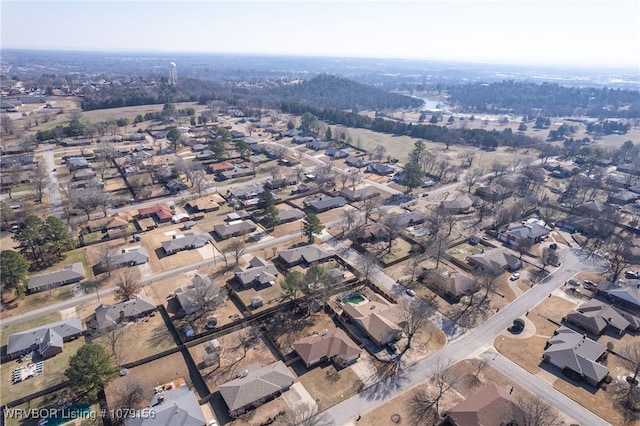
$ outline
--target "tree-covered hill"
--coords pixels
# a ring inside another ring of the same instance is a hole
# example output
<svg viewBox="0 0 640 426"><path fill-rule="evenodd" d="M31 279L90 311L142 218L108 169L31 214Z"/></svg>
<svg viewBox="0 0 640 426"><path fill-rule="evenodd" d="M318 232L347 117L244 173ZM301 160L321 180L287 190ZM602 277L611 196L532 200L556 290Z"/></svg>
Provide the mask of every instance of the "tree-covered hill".
<svg viewBox="0 0 640 426"><path fill-rule="evenodd" d="M584 87L586 88L560 86L554 83L544 83L540 84L505 80L505 81L487 84L477 83L458 86L452 86L447 88L451 103L460 107L464 110L475 113L510 113L534 116L541 114L549 116L586 116L598 118L614 117L619 118L640 118L640 92L617 89Z"/></svg>
<svg viewBox="0 0 640 426"><path fill-rule="evenodd" d="M341 110L352 109L360 109L377 110L418 107L422 104L421 100L398 94L385 91L346 79L326 74L321 74L312 79L303 81L299 83L279 87L272 90L271 95L283 101L290 101L320 107L329 107Z"/></svg>

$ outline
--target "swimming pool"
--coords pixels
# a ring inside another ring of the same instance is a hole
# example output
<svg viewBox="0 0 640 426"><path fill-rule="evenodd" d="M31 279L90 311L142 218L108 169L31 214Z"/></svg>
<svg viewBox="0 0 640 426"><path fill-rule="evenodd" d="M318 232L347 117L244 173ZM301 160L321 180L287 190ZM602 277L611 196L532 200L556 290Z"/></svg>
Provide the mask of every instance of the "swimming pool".
<svg viewBox="0 0 640 426"><path fill-rule="evenodd" d="M353 294L349 294L342 299L343 304L344 303L350 303L356 305L365 301L366 299L361 294L357 293L351 293Z"/></svg>

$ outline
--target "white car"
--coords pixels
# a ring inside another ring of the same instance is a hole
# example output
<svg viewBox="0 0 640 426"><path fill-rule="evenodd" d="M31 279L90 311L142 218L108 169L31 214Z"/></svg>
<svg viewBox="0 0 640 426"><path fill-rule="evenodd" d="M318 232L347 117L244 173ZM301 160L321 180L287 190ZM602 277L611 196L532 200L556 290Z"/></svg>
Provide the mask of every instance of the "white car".
<svg viewBox="0 0 640 426"><path fill-rule="evenodd" d="M511 275L510 280L513 281L518 280L520 277L520 273L513 273L515 274Z"/></svg>
<svg viewBox="0 0 640 426"><path fill-rule="evenodd" d="M414 290L410 289L406 289L406 294L412 297L415 297L416 294Z"/></svg>

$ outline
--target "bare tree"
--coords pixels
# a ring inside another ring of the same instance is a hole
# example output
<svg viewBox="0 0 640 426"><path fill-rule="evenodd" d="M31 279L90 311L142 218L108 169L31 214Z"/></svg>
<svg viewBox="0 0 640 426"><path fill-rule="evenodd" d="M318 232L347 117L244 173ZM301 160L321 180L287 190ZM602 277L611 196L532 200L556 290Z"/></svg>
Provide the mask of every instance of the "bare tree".
<svg viewBox="0 0 640 426"><path fill-rule="evenodd" d="M343 217L340 224L342 231L342 236L348 235L354 227L358 219L357 210L353 209L343 209Z"/></svg>
<svg viewBox="0 0 640 426"><path fill-rule="evenodd" d="M114 258L117 253L117 248L113 245L107 244L103 244L100 249L99 260L99 266L102 271L107 272L109 278L111 276L111 272L114 268Z"/></svg>
<svg viewBox="0 0 640 426"><path fill-rule="evenodd" d="M362 210L364 214L364 224L366 225L371 217L373 212L379 207L380 202L379 197L372 197L364 200L362 206Z"/></svg>
<svg viewBox="0 0 640 426"><path fill-rule="evenodd" d="M111 356L113 359L115 365L120 365L122 360L121 357L121 338L125 335L126 331L122 324L118 324L115 328L111 330L106 334L106 338L108 342L111 352Z"/></svg>
<svg viewBox="0 0 640 426"><path fill-rule="evenodd" d="M627 388L624 399L624 403L627 409L636 411L640 410L640 389L637 385L640 374L640 342L636 341L621 348L619 351L621 363L630 371L630 377L625 380Z"/></svg>
<svg viewBox="0 0 640 426"><path fill-rule="evenodd" d="M19 162L15 162L10 165L7 169L7 173L2 176L9 198L12 199L12 193L13 187L19 184L21 180L22 176L22 166Z"/></svg>
<svg viewBox="0 0 640 426"><path fill-rule="evenodd" d="M564 424L559 419L559 414L556 409L555 409L541 399L533 395L529 394L518 399L518 403L522 411L523 418L522 421L522 426L554 426Z"/></svg>
<svg viewBox="0 0 640 426"><path fill-rule="evenodd" d="M365 283L370 279L372 274L377 266L377 260L375 255L367 251L367 252L358 258L358 263L357 268L360 273L361 280Z"/></svg>
<svg viewBox="0 0 640 426"><path fill-rule="evenodd" d="M245 359L249 350L253 348L258 344L260 340L258 332L254 327L250 326L241 330L237 335L238 339L238 345L231 350L234 351L241 349L243 352L240 360Z"/></svg>
<svg viewBox="0 0 640 426"><path fill-rule="evenodd" d="M15 128L13 120L12 120L8 114L2 114L0 117L0 126L2 127L3 131L10 135L13 135Z"/></svg>
<svg viewBox="0 0 640 426"><path fill-rule="evenodd" d="M412 341L415 335L422 332L428 323L428 318L432 311L430 306L425 302L417 298L413 298L410 302L404 302L401 311L399 324L401 324L403 331L407 338L407 343L405 347L399 355L400 359L411 347Z"/></svg>
<svg viewBox="0 0 640 426"><path fill-rule="evenodd" d="M50 176L41 163L34 164L33 173L30 175L31 183L33 186L36 195L36 199L40 202L42 202L42 198L46 190L49 186L50 182Z"/></svg>
<svg viewBox="0 0 640 426"><path fill-rule="evenodd" d="M476 156L476 151L474 150L464 150L460 155L461 160L463 161L463 165L467 168L470 168Z"/></svg>
<svg viewBox="0 0 640 426"><path fill-rule="evenodd" d="M541 264L541 272L545 272L548 265L558 265L558 256L555 250L548 246L543 246L540 251L539 260Z"/></svg>
<svg viewBox="0 0 640 426"><path fill-rule="evenodd" d="M380 144L379 144L374 148L373 153L373 159L374 159L379 162L385 157L387 151L385 146Z"/></svg>
<svg viewBox="0 0 640 426"><path fill-rule="evenodd" d="M239 238L235 238L230 241L227 245L225 249L225 259L228 252L233 256L234 263L233 267L238 266L240 257L244 254L246 246L245 240L241 237Z"/></svg>
<svg viewBox="0 0 640 426"><path fill-rule="evenodd" d="M477 168L469 169L464 175L464 182L466 186L469 193L471 193L472 187L479 182L483 174L483 172L480 168L476 167Z"/></svg>
<svg viewBox="0 0 640 426"><path fill-rule="evenodd" d="M518 240L516 248L519 254L519 259L522 259L523 255L528 254L530 249L532 248L534 244L535 244L533 240L528 238L523 238L519 240Z"/></svg>
<svg viewBox="0 0 640 426"><path fill-rule="evenodd" d="M431 382L435 389L431 390L421 389L410 399L409 404L412 420L414 424L439 424L440 410L440 402L443 397L457 382L460 378L450 369L448 364L440 362L436 364L434 371L431 376Z"/></svg>
<svg viewBox="0 0 640 426"><path fill-rule="evenodd" d="M297 403L292 411L288 412L285 422L286 426L330 426L331 422L321 413L318 413L316 405L309 403Z"/></svg>
<svg viewBox="0 0 640 426"><path fill-rule="evenodd" d="M118 383L115 387L115 392L118 396L117 403L117 407L123 409L137 409L143 400L144 394L144 389L141 383L136 378L127 378L126 380Z"/></svg>
<svg viewBox="0 0 640 426"><path fill-rule="evenodd" d="M128 268L118 272L115 293L116 298L123 300L130 300L141 290L140 273L137 268Z"/></svg>
<svg viewBox="0 0 640 426"><path fill-rule="evenodd" d="M151 179L151 175L147 174L136 174L132 176L126 178L128 182L134 197L137 199L143 199L152 194L149 188L152 184Z"/></svg>
<svg viewBox="0 0 640 426"><path fill-rule="evenodd" d="M611 281L616 282L624 270L630 266L629 245L629 240L617 235L612 235L610 242L607 247L607 251L606 258L609 262L610 266Z"/></svg>
<svg viewBox="0 0 640 426"><path fill-rule="evenodd" d="M187 298L189 304L195 307L196 309L197 318L204 318L218 306L222 303L225 294L221 291L221 287L214 284L210 278L200 275L195 275L192 281Z"/></svg>
<svg viewBox="0 0 640 426"><path fill-rule="evenodd" d="M201 197L203 192L210 187L210 183L206 178L204 172L200 171L193 174L192 179L192 187L194 191L198 194L198 197Z"/></svg>
<svg viewBox="0 0 640 426"><path fill-rule="evenodd" d="M474 384L480 384L481 382L480 378L480 374L486 369L488 365L487 361L481 359L477 359L473 361L474 368L472 373L472 377L471 379Z"/></svg>

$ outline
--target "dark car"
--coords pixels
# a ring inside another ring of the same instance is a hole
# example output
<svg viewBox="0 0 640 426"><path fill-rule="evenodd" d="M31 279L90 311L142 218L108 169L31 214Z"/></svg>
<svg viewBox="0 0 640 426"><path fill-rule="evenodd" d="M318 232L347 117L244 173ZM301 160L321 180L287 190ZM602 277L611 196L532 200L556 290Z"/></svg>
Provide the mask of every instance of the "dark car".
<svg viewBox="0 0 640 426"><path fill-rule="evenodd" d="M389 352L392 353L392 354L397 352L397 346L392 342L390 342L386 345Z"/></svg>

